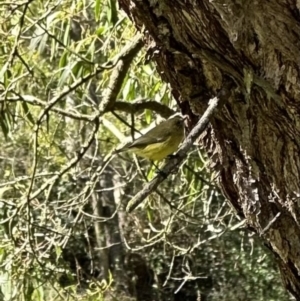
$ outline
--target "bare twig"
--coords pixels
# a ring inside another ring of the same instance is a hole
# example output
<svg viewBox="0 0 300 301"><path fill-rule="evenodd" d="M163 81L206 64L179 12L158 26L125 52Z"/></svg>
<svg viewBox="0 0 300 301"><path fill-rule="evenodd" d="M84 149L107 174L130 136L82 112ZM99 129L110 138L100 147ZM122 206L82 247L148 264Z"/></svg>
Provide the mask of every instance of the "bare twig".
<svg viewBox="0 0 300 301"><path fill-rule="evenodd" d="M143 46L142 35L139 34L132 43L125 47L119 57L116 65L112 72L108 86L104 92L103 98L99 106L99 110L102 114L113 109L118 95L120 91L125 77L131 64L131 63Z"/></svg>
<svg viewBox="0 0 300 301"><path fill-rule="evenodd" d="M175 113L172 109L158 102L154 101L150 99L139 99L131 103L120 100L116 101L111 111L120 111L133 114L147 109L152 111L158 114L164 118L167 118ZM15 102L22 101L35 106L45 107L48 103L32 95L22 95L12 89L10 92L17 96L7 96L6 98L2 97L0 99L0 103L9 102ZM62 116L70 118L76 120L80 120L90 122L92 122L94 116L80 113L71 108L75 112L71 112L68 108L68 110L61 109L63 108L53 106L50 111L58 114ZM104 111L109 113L109 110Z"/></svg>
<svg viewBox="0 0 300 301"><path fill-rule="evenodd" d="M113 110L119 111L123 111L129 113L134 114L140 111L147 109L157 113L164 118L168 118L172 115L176 113L175 112L167 106L153 100L145 98L146 99L143 99L137 100L131 103L126 102L118 100L115 104Z"/></svg>
<svg viewBox="0 0 300 301"><path fill-rule="evenodd" d="M14 91L10 91L15 94L17 95L15 96L11 96L4 99L0 99L0 103L5 102L15 102L22 101L27 103L31 105L43 107L47 106L47 102L43 101L36 97L31 95L22 95ZM90 122L94 121L93 120L94 116L83 114L78 113L76 112L74 113L70 112L70 109L66 110L63 109L58 107L52 107L49 111L54 112L62 116L70 118L76 120L80 120Z"/></svg>

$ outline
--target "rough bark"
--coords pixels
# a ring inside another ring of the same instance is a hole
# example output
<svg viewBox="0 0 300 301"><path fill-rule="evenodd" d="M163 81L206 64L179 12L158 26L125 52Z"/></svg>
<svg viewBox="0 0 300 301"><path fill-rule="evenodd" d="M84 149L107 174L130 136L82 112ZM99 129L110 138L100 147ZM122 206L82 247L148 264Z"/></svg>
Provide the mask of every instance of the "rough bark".
<svg viewBox="0 0 300 301"><path fill-rule="evenodd" d="M184 113L201 115L207 106L209 98L214 97L229 76L235 82L236 86L227 102L212 120L211 125L201 139L201 143L210 156L212 168L218 171L218 179L224 194L236 209L238 214L246 219L248 226L261 237L278 259L285 286L300 301L300 229L299 225L300 177L300 77L300 2L294 0L246 1L226 0L221 1L201 0L119 0L120 5L128 14L138 29L144 30L149 52L153 57L164 80L170 83L179 106Z"/></svg>

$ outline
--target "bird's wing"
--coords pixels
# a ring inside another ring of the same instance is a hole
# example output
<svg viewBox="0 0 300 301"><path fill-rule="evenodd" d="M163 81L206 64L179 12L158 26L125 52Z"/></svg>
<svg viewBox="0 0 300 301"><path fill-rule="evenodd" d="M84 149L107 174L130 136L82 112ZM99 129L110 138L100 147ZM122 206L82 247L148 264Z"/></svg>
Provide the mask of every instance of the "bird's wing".
<svg viewBox="0 0 300 301"><path fill-rule="evenodd" d="M159 135L155 135L155 132L157 131L154 132L151 130L144 135L134 141L129 145L128 144L127 148L137 147L135 148L142 148L152 144L159 143L167 140L170 135L169 131L166 130L158 136ZM154 130L157 130L157 128L152 129Z"/></svg>

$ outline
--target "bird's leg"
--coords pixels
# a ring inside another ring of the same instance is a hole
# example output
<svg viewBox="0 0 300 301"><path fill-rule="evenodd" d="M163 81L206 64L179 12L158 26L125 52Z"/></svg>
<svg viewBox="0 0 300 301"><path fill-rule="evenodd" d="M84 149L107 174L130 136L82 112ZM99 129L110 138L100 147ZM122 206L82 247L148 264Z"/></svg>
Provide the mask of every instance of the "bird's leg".
<svg viewBox="0 0 300 301"><path fill-rule="evenodd" d="M166 177L170 174L164 172L163 170L159 169L159 167L152 162L156 169L155 172L156 174L160 174L163 178L168 178ZM169 173L172 174L177 174L179 169L179 168L177 165L172 172Z"/></svg>
<svg viewBox="0 0 300 301"><path fill-rule="evenodd" d="M167 178L168 174L161 170L158 169L154 172L157 174L158 174L164 178Z"/></svg>
<svg viewBox="0 0 300 301"><path fill-rule="evenodd" d="M167 176L167 174L163 171L160 169L158 165L153 162L155 161L151 161L153 165L156 169L155 172L156 174L160 174L162 177L166 178Z"/></svg>
<svg viewBox="0 0 300 301"><path fill-rule="evenodd" d="M171 154L167 156L167 159L171 159L178 158L178 155L176 154Z"/></svg>

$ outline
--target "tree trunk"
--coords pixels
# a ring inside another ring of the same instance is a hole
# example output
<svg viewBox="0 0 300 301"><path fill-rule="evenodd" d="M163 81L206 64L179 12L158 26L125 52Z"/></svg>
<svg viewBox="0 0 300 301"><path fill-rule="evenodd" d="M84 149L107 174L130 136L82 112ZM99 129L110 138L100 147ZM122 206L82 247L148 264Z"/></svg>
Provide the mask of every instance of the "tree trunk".
<svg viewBox="0 0 300 301"><path fill-rule="evenodd" d="M149 52L153 57L164 80L170 83L173 93L183 113L201 115L207 106L210 98L214 97L227 81L234 80L235 86L230 97L214 117L200 142L208 153L214 170L218 172L218 180L224 194L251 228L261 237L278 259L286 288L300 301L300 229L299 225L300 177L300 70L300 2L294 0L246 1L176 0L119 0L120 5L130 17L138 29L144 29Z"/></svg>

